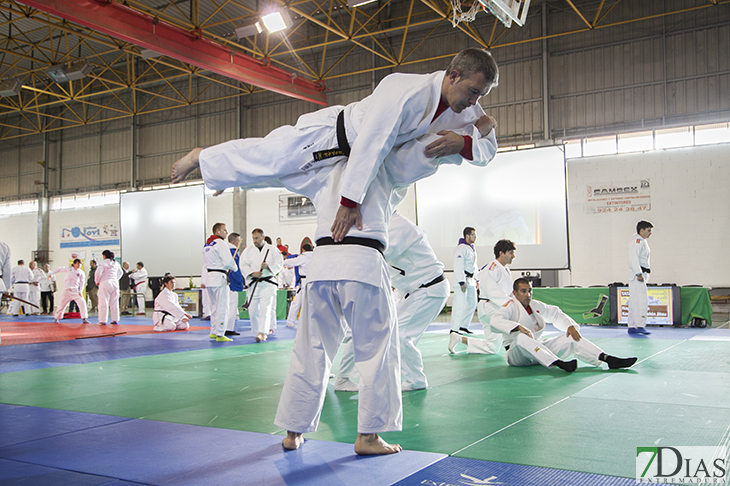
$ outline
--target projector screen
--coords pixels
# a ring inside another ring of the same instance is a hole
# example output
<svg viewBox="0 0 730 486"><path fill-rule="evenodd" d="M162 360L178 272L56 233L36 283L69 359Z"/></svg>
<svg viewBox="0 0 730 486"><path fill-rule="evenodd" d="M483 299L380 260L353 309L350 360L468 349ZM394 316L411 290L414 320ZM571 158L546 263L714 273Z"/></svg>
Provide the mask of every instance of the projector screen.
<svg viewBox="0 0 730 486"><path fill-rule="evenodd" d="M453 270L453 253L465 226L475 227L477 233L476 249L480 268L494 259L493 246L499 239L509 239L517 245L516 258L510 266L511 270L544 270L569 268L567 225L565 160L562 147L553 146L540 148L498 153L493 161L484 169L464 163L460 166L442 166L437 174L416 184L417 225L424 229L437 256L447 270Z"/></svg>
<svg viewBox="0 0 730 486"><path fill-rule="evenodd" d="M206 238L204 185L168 189L122 193L120 202L121 244L122 259L129 262L131 268L135 268L136 262L142 261L150 276L162 276L168 272L179 278L200 275L203 263L202 250Z"/></svg>

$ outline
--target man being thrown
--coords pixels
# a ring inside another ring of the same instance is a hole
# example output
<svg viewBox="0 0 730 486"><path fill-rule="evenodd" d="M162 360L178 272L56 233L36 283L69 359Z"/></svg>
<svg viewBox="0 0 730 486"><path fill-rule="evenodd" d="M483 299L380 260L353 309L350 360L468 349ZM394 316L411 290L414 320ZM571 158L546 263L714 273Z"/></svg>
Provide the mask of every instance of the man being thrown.
<svg viewBox="0 0 730 486"><path fill-rule="evenodd" d="M484 337L475 337L463 336L452 329L448 348L450 353L455 354L455 346L460 343L467 344L467 354L497 354L502 346L502 334L492 332L490 325L491 318L496 311L509 300L512 292L512 279L508 266L515 257L515 244L509 240L499 240L494 247L495 260L481 269L478 275L478 279L480 283L478 304L477 308L479 319L483 326L484 332Z"/></svg>
<svg viewBox="0 0 730 486"><path fill-rule="evenodd" d="M514 281L513 287L514 291L511 299L494 314L491 320L491 327L506 335L504 342L507 351L506 355L509 366L528 366L538 364L548 367L557 367L568 372L574 372L577 367L577 359L566 361L570 356L574 355L584 362L598 367L603 362L607 363L610 369L629 368L637 361L637 357L621 358L605 354L600 348L580 335L579 326L556 306L548 305L536 300L532 300L532 291L531 282L521 277ZM561 332L558 336L544 340L539 340L545 328L546 322L550 322Z"/></svg>
<svg viewBox="0 0 730 486"><path fill-rule="evenodd" d="M241 274L246 278L247 288L247 298L250 302L249 311L251 326L257 342L265 341L271 332L271 321L275 320L276 306L276 293L278 286L275 276L283 269L283 259L281 253L272 245L264 241L264 233L262 229L257 228L252 231L253 245L247 247L240 256Z"/></svg>
<svg viewBox="0 0 730 486"><path fill-rule="evenodd" d="M162 279L163 289L154 301L153 323L154 323L153 331L162 332L180 330L187 330L189 327L189 320L193 317L184 311L180 305L178 297L173 291L176 283L175 276L167 275Z"/></svg>

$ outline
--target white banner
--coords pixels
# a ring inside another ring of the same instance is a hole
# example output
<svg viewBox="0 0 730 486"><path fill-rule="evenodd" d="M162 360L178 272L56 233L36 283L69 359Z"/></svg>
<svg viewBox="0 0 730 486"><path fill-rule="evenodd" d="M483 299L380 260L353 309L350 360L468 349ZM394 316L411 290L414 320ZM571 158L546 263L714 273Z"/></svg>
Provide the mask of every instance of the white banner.
<svg viewBox="0 0 730 486"><path fill-rule="evenodd" d="M61 248L70 248L93 247L101 246L108 247L119 247L120 243L120 235L118 225L113 223L106 224L82 225L70 227L65 227L61 228Z"/></svg>
<svg viewBox="0 0 730 486"><path fill-rule="evenodd" d="M585 206L587 214L647 211L651 210L650 188L650 184L649 180L641 180L618 183L611 183L599 185L591 185L587 186L587 200Z"/></svg>

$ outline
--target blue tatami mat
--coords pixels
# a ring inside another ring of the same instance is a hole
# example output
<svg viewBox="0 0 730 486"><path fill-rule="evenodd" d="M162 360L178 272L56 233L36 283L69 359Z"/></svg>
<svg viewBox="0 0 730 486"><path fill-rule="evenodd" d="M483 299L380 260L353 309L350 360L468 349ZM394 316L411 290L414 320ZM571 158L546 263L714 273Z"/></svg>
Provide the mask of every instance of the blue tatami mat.
<svg viewBox="0 0 730 486"><path fill-rule="evenodd" d="M474 486L487 485L520 486L625 486L637 484L635 479L613 477L586 473L495 462L452 457L447 457L408 477L398 482L395 486L406 486L425 485L436 486L459 485Z"/></svg>
<svg viewBox="0 0 730 486"><path fill-rule="evenodd" d="M111 478L80 473L13 461L0 459L0 485L56 486L126 486L145 483L132 482Z"/></svg>
<svg viewBox="0 0 730 486"><path fill-rule="evenodd" d="M158 485L236 485L309 485L326 486L359 484L364 485L391 485L445 457L441 454L407 451L388 456L359 457L355 455L352 444L307 440L297 451L285 452L281 445L281 436L169 423L108 417L115 422L91 427L78 425L80 430L34 439L38 434L30 433L27 440L0 448L0 458L13 462L101 477ZM10 412L25 409L28 422L49 420L48 410L31 407L14 407ZM55 411L58 415L76 413ZM95 417L93 413L77 415Z"/></svg>

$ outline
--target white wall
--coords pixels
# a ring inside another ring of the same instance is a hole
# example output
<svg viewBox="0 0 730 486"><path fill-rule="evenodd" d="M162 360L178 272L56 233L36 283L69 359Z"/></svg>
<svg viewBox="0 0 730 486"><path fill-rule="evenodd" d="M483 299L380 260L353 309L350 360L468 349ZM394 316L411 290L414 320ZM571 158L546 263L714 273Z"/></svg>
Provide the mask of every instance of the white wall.
<svg viewBox="0 0 730 486"><path fill-rule="evenodd" d="M19 259L24 259L27 265L32 259L32 252L37 249L37 213L26 213L3 218L0 218L0 241L4 241L10 247L11 253L11 262L13 268Z"/></svg>
<svg viewBox="0 0 730 486"><path fill-rule="evenodd" d="M572 276L572 284L584 286L605 284L617 281L625 282L627 278L627 245L638 221L644 219L653 222L654 232L649 241L651 252L651 281L655 283L671 282L681 285L728 286L730 282L730 219L728 215L730 208L730 143L689 148L661 150L643 153L605 156L568 160L569 224ZM634 181L648 178L651 185L651 210L631 213L589 214L585 208L588 185Z"/></svg>
<svg viewBox="0 0 730 486"><path fill-rule="evenodd" d="M288 244L290 253L299 253L300 242L307 236L313 241L316 228L316 217L301 222L279 221L279 195L292 193L283 189L255 189L247 192L247 222L248 228L244 237L246 246L252 245L251 231L255 228L261 228L266 236L270 236L274 244L276 244L276 238L281 236L283 244Z"/></svg>

